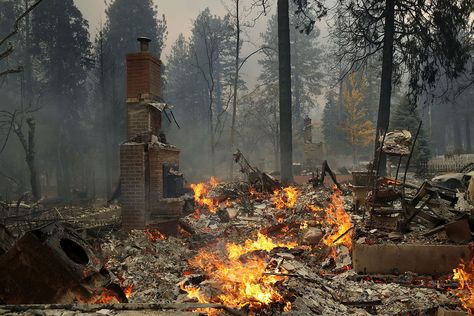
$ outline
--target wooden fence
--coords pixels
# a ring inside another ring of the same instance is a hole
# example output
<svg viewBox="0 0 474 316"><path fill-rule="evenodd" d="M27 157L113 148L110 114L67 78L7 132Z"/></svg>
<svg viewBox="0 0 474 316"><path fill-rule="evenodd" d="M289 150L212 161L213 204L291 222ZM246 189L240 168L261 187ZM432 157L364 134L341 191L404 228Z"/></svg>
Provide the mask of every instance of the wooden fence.
<svg viewBox="0 0 474 316"><path fill-rule="evenodd" d="M469 163L474 162L474 154L466 154L464 155L457 155L433 158L429 160L427 164L427 168L428 172L433 174L445 172L457 172Z"/></svg>

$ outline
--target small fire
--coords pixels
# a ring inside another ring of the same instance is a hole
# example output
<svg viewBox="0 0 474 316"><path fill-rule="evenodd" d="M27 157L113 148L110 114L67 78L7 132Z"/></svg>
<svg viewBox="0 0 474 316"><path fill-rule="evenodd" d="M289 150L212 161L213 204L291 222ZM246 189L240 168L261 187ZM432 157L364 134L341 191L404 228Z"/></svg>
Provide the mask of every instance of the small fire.
<svg viewBox="0 0 474 316"><path fill-rule="evenodd" d="M166 240L167 237L163 234L157 230L147 230L146 229L145 234L149 240L149 241L154 243L155 242L159 240Z"/></svg>
<svg viewBox="0 0 474 316"><path fill-rule="evenodd" d="M350 233L348 233L352 226L352 222L351 218L344 208L343 201L341 197L342 192L334 186L334 192L330 198L330 202L326 209L325 218L326 223L334 226L332 232L323 239L323 243L329 246L335 246L341 244L345 246L350 250L352 247L352 237Z"/></svg>
<svg viewBox="0 0 474 316"><path fill-rule="evenodd" d="M104 289L104 290L100 296L95 300L94 300L92 304L106 304L119 303L119 301L116 296L115 293L107 289Z"/></svg>
<svg viewBox="0 0 474 316"><path fill-rule="evenodd" d="M299 196L299 192L297 188L290 186L280 190L278 189L274 191L273 201L278 209L294 208L297 202Z"/></svg>
<svg viewBox="0 0 474 316"><path fill-rule="evenodd" d="M307 205L307 209L313 212L317 213L321 211L322 211L324 210L320 207L316 206L312 204L308 204L310 205Z"/></svg>
<svg viewBox="0 0 474 316"><path fill-rule="evenodd" d="M111 304L120 303L119 299L118 299L116 294L112 291L108 289L104 289L100 296L95 299L92 303L93 304ZM131 297L133 290L133 285L130 285L122 289L124 293L126 298L128 299Z"/></svg>
<svg viewBox="0 0 474 316"><path fill-rule="evenodd" d="M279 243L275 244L272 239L269 238L262 233L258 233L258 238L254 241L250 240L246 240L243 245L235 244L231 243L227 245L228 258L233 259L237 259L244 254L253 252L254 251L262 250L268 252L269 252L275 248L279 247L291 249L295 248L297 245L297 243Z"/></svg>
<svg viewBox="0 0 474 316"><path fill-rule="evenodd" d="M216 213L218 205L218 201L208 197L210 190L215 187L219 184L217 178L211 177L209 182L207 183L204 182L196 184L191 184L191 188L193 189L194 193L194 197L195 201L198 205L205 206L211 211L209 212Z"/></svg>
<svg viewBox="0 0 474 316"><path fill-rule="evenodd" d="M205 293L199 287L193 286L186 286L184 283L180 285L181 289L188 293L188 297L197 299L200 303L220 303L235 308L242 308L247 306L252 310L256 310L275 302L280 302L284 303L284 298L275 287L276 283L287 279L288 277L266 274L267 262L265 258L254 251L264 251L268 252L277 247L283 247L292 248L296 244L278 243L274 243L271 239L260 233L259 232L257 240L247 240L241 245L232 243L226 244L226 253L216 251L200 250L197 256L189 262L190 266L198 269L204 272L208 279L207 283L213 286L215 295L211 297L209 293ZM286 308L291 308L291 305L286 304Z"/></svg>
<svg viewBox="0 0 474 316"><path fill-rule="evenodd" d="M392 178L385 178L382 180L382 184L389 185L398 185L402 183L398 180L396 180Z"/></svg>
<svg viewBox="0 0 474 316"><path fill-rule="evenodd" d="M126 297L128 299L132 296L133 290L134 285L130 285L123 289L123 290Z"/></svg>
<svg viewBox="0 0 474 316"><path fill-rule="evenodd" d="M474 256L467 264L462 261L457 268L453 269L454 274L453 279L459 282L458 288L455 292L456 296L459 298L464 309L467 310L469 315L474 315Z"/></svg>
<svg viewBox="0 0 474 316"><path fill-rule="evenodd" d="M307 221L302 221L304 222L300 223L300 230L304 230L308 229L309 226Z"/></svg>

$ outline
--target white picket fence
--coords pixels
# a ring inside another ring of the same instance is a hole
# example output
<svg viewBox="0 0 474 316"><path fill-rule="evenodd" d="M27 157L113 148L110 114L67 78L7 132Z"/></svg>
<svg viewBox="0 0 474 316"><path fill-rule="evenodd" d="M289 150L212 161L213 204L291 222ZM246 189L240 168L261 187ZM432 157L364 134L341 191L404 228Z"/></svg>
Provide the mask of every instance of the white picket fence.
<svg viewBox="0 0 474 316"><path fill-rule="evenodd" d="M474 154L464 154L464 155L442 156L436 157L429 160L427 165L429 174L430 173L452 172L456 172L458 171L469 163L474 162Z"/></svg>

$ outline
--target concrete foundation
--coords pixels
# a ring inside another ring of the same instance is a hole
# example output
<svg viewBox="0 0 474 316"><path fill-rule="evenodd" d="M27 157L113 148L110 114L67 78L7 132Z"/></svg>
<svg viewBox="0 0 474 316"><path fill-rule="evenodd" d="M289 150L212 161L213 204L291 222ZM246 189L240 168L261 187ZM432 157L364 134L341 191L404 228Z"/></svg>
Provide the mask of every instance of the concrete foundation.
<svg viewBox="0 0 474 316"><path fill-rule="evenodd" d="M422 244L377 244L373 245L354 243L352 256L353 258L353 268L357 273L372 274L392 274L408 272L412 272L421 274L438 275L450 273L459 263L462 258L465 262L471 259L473 253L469 245L444 245Z"/></svg>

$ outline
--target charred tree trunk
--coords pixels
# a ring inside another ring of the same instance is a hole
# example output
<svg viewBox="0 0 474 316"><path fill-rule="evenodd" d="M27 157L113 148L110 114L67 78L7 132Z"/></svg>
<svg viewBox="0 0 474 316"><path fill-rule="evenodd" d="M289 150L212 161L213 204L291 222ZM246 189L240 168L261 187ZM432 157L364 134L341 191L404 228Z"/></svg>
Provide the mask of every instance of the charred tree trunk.
<svg viewBox="0 0 474 316"><path fill-rule="evenodd" d="M386 0L384 34L384 41L382 66L381 85L377 124L376 138L375 145L377 149L379 146L379 137L380 133L386 132L389 126L391 101L392 85L393 61L393 51L395 26L394 21L395 5L394 0ZM380 175L386 175L386 163L387 161L385 153L380 156Z"/></svg>
<svg viewBox="0 0 474 316"><path fill-rule="evenodd" d="M26 157L26 161L28 165L30 173L30 182L32 190L33 198L34 196L35 201L41 199L41 187L37 170L36 162L35 141L35 130L36 124L33 118L28 118L27 122L29 130L28 133L28 152Z"/></svg>
<svg viewBox="0 0 474 316"><path fill-rule="evenodd" d="M24 85L25 83L24 91L25 103L27 107L32 107L32 94L33 96L32 85L33 80L32 77L32 71L31 48L31 20L30 15L25 17L25 27L24 31L25 43L25 48L23 61L24 73ZM24 3L25 11L30 7L30 0L25 0Z"/></svg>
<svg viewBox="0 0 474 316"><path fill-rule="evenodd" d="M35 129L36 125L33 118L29 118L26 120L28 127L28 141L23 133L21 125L15 123L15 127L14 131L18 138L24 150L26 156L25 160L28 166L30 174L30 183L33 197L35 201L41 200L41 188L38 174L36 165L35 152Z"/></svg>
<svg viewBox="0 0 474 316"><path fill-rule="evenodd" d="M279 56L279 93L280 115L280 159L281 181L287 184L293 182L292 161L292 109L291 86L291 59L289 23L289 4L288 0L278 0L278 34Z"/></svg>
<svg viewBox="0 0 474 316"><path fill-rule="evenodd" d="M233 93L232 114L231 127L230 142L230 146L232 153L235 149L235 127L236 123L237 103L238 83L239 79L240 61L240 18L239 13L240 5L240 0L236 0L236 36L235 59L235 70L233 86ZM233 179L233 161L231 161L229 179Z"/></svg>
<svg viewBox="0 0 474 316"><path fill-rule="evenodd" d="M213 105L214 91L214 83L212 83L212 85L209 91L209 118L210 140L211 162L211 169L212 175L216 175L215 164L215 142L214 121Z"/></svg>

